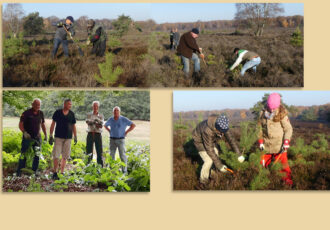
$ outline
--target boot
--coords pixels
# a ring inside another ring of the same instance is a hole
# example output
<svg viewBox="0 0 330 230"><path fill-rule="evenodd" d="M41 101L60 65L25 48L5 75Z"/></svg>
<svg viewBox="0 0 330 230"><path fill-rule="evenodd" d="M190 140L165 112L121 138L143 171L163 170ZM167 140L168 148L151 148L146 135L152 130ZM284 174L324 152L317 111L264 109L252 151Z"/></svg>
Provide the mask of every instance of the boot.
<svg viewBox="0 0 330 230"><path fill-rule="evenodd" d="M19 159L17 171L17 175L18 177L21 176L21 169L24 168L25 168L26 164L26 158L22 159Z"/></svg>
<svg viewBox="0 0 330 230"><path fill-rule="evenodd" d="M39 157L37 156L35 156L33 160L32 169L32 170L36 172L38 168L39 164Z"/></svg>

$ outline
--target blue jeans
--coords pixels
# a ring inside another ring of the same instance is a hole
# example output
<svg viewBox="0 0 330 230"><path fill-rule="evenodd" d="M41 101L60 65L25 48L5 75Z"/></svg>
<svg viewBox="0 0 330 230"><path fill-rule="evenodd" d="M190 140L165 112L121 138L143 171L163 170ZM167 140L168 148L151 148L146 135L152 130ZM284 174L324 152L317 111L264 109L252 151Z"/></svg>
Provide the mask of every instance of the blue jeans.
<svg viewBox="0 0 330 230"><path fill-rule="evenodd" d="M54 58L61 43L62 43L62 47L64 52L64 55L67 57L69 57L68 42L68 40L63 40L58 38L54 38L54 45L52 53L52 57Z"/></svg>
<svg viewBox="0 0 330 230"><path fill-rule="evenodd" d="M240 75L243 76L244 76L245 73L248 69L253 68L253 69L256 74L257 67L261 62L261 58L259 57L255 58L253 58L253 59L245 63L241 71Z"/></svg>
<svg viewBox="0 0 330 230"><path fill-rule="evenodd" d="M127 158L125 152L125 139L110 139L110 155L114 161L115 159L115 154L118 147L120 157L123 162L125 163L125 167L121 168L123 169L123 173L126 173L127 171Z"/></svg>
<svg viewBox="0 0 330 230"><path fill-rule="evenodd" d="M197 54L195 53L193 53L191 60L193 61L194 65L194 72L199 72L200 70L200 60ZM181 56L182 61L183 65L183 70L186 76L187 75L189 74L189 65L190 59L183 56Z"/></svg>

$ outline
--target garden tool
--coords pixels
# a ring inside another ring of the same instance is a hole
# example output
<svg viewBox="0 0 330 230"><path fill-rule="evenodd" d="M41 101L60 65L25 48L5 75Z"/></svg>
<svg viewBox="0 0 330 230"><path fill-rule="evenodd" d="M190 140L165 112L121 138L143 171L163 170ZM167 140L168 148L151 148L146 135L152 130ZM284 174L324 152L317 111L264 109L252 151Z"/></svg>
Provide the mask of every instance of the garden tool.
<svg viewBox="0 0 330 230"><path fill-rule="evenodd" d="M226 168L227 171L233 174L235 174L234 171L228 168Z"/></svg>
<svg viewBox="0 0 330 230"><path fill-rule="evenodd" d="M73 42L73 44L75 44L78 49L80 56L84 56L84 54L82 50L78 44L76 43L72 37L71 33L69 32L65 26L64 24L63 27L69 36L70 38Z"/></svg>

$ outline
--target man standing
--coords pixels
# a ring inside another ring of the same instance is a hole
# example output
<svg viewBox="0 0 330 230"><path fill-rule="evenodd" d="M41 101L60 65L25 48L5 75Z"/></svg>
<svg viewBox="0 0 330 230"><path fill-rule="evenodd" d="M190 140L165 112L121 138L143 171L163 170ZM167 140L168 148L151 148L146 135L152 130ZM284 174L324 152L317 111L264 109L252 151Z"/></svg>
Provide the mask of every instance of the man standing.
<svg viewBox="0 0 330 230"><path fill-rule="evenodd" d="M93 47L91 53L101 57L105 55L104 54L106 49L106 44L107 36L105 31L102 26L98 25L95 25L95 21L91 19L90 19L87 24L88 38L86 43L88 46L91 42L93 45Z"/></svg>
<svg viewBox="0 0 330 230"><path fill-rule="evenodd" d="M174 29L171 29L170 34L170 49L172 50L173 49L173 45L174 33Z"/></svg>
<svg viewBox="0 0 330 230"><path fill-rule="evenodd" d="M104 126L108 131L110 134L110 154L113 160L115 157L116 150L118 147L120 157L123 162L125 163L125 167L123 167L123 173L127 173L127 158L125 152L125 138L127 134L133 130L136 126L132 121L125 117L120 115L120 107L117 106L113 108L113 117L109 118L107 121ZM125 129L129 127L127 130Z"/></svg>
<svg viewBox="0 0 330 230"><path fill-rule="evenodd" d="M93 101L92 105L93 109L93 112L88 113L87 116L86 122L88 125L87 132L88 132L87 136L86 151L89 156L89 162L92 160L93 156L93 145L95 142L95 147L97 154L97 163L101 165L103 168L102 152L103 154L102 143L102 134L101 136L104 120L104 115L99 113L99 105L100 105L99 101Z"/></svg>
<svg viewBox="0 0 330 230"><path fill-rule="evenodd" d="M39 157L42 139L41 141L40 129L40 125L45 136L45 140L47 140L47 136L45 124L44 115L40 109L41 105L41 99L34 99L32 104L32 108L25 111L21 115L19 124L19 128L23 134L21 148L21 154L19 160L17 172L17 176L21 176L21 169L26 167L26 156L25 154L29 148L31 143L33 143L33 148L35 156L34 157L32 166L32 170L37 174L37 170L39 165Z"/></svg>
<svg viewBox="0 0 330 230"><path fill-rule="evenodd" d="M261 63L261 59L258 54L255 53L250 51L237 48L235 48L234 50L234 54L238 57L237 58L234 64L230 67L230 71L231 71L239 65L242 61L246 61L246 62L243 67L240 74L242 76L244 76L245 73L248 69L253 68L253 70L256 74L257 68L257 66Z"/></svg>
<svg viewBox="0 0 330 230"><path fill-rule="evenodd" d="M71 99L66 99L64 102L63 109L56 110L53 115L52 119L52 123L50 129L50 134L49 143L51 146L54 142L53 134L55 125L56 123L55 134L55 144L53 148L53 153L52 151L53 156L54 170L53 179L57 180L58 176L57 174L59 162L60 155L62 154L61 167L61 173L63 174L65 168L66 162L70 155L71 151L72 132L74 136L74 144L78 143L77 142L77 138L76 127L75 125L76 121L74 113L70 110L72 105Z"/></svg>
<svg viewBox="0 0 330 230"><path fill-rule="evenodd" d="M245 159L238 147L229 130L229 121L227 117L223 115L219 116L215 115L210 115L208 119L201 122L197 126L192 133L192 137L194 141L195 146L199 152L199 154L204 162L201 170L200 179L200 185L204 190L209 181L209 176L211 167L213 163L218 170L222 172L227 172L227 166L222 164L219 158L219 155L217 147L217 143L224 135L233 149L238 155L238 161L242 163Z"/></svg>
<svg viewBox="0 0 330 230"><path fill-rule="evenodd" d="M68 44L67 35L69 34L70 38L72 35L73 37L75 33L73 27L74 20L72 16L68 16L65 20L62 20L52 25L57 26L57 28L54 39L54 45L52 53L52 58L55 58L57 51L60 45L61 43L62 45L65 57L69 57Z"/></svg>
<svg viewBox="0 0 330 230"><path fill-rule="evenodd" d="M181 37L179 43L177 50L181 57L183 65L183 70L186 76L190 75L189 74L189 66L190 58L194 63L194 72L198 73L200 70L200 60L197 54L198 53L202 59L204 56L202 53L202 49L198 46L196 42L196 38L198 38L199 32L198 28L193 28L192 31L184 33Z"/></svg>

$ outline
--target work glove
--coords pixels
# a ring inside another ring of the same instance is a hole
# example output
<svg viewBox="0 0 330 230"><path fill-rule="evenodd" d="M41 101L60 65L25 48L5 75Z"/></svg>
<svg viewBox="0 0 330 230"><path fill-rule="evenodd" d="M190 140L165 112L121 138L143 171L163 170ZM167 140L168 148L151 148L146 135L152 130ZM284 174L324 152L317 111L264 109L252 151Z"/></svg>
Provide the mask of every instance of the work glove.
<svg viewBox="0 0 330 230"><path fill-rule="evenodd" d="M56 25L59 27L63 27L64 24L62 23L64 22L60 22Z"/></svg>
<svg viewBox="0 0 330 230"><path fill-rule="evenodd" d="M290 146L290 141L287 139L285 139L283 144L282 148L285 152Z"/></svg>
<svg viewBox="0 0 330 230"><path fill-rule="evenodd" d="M239 156L238 159L239 162L242 163L244 162L245 158L244 156Z"/></svg>
<svg viewBox="0 0 330 230"><path fill-rule="evenodd" d="M53 145L54 141L54 139L52 135L50 135L49 140L50 141L48 141L50 145Z"/></svg>
<svg viewBox="0 0 330 230"><path fill-rule="evenodd" d="M264 147L263 140L261 139L258 140L259 146L259 148L262 152L265 148Z"/></svg>
<svg viewBox="0 0 330 230"><path fill-rule="evenodd" d="M23 133L24 139L28 139L27 140L31 139L31 136L28 132L24 131Z"/></svg>
<svg viewBox="0 0 330 230"><path fill-rule="evenodd" d="M224 164L220 170L220 171L224 173L227 172L226 168L227 170L227 166L225 165Z"/></svg>
<svg viewBox="0 0 330 230"><path fill-rule="evenodd" d="M205 58L205 55L204 54L200 54L200 58L203 59Z"/></svg>
<svg viewBox="0 0 330 230"><path fill-rule="evenodd" d="M77 136L74 136L74 145L78 144L77 143Z"/></svg>
<svg viewBox="0 0 330 230"><path fill-rule="evenodd" d="M199 48L199 49L199 50L201 54L203 49L201 48Z"/></svg>
<svg viewBox="0 0 330 230"><path fill-rule="evenodd" d="M90 45L91 41L89 39L86 41L86 45Z"/></svg>

